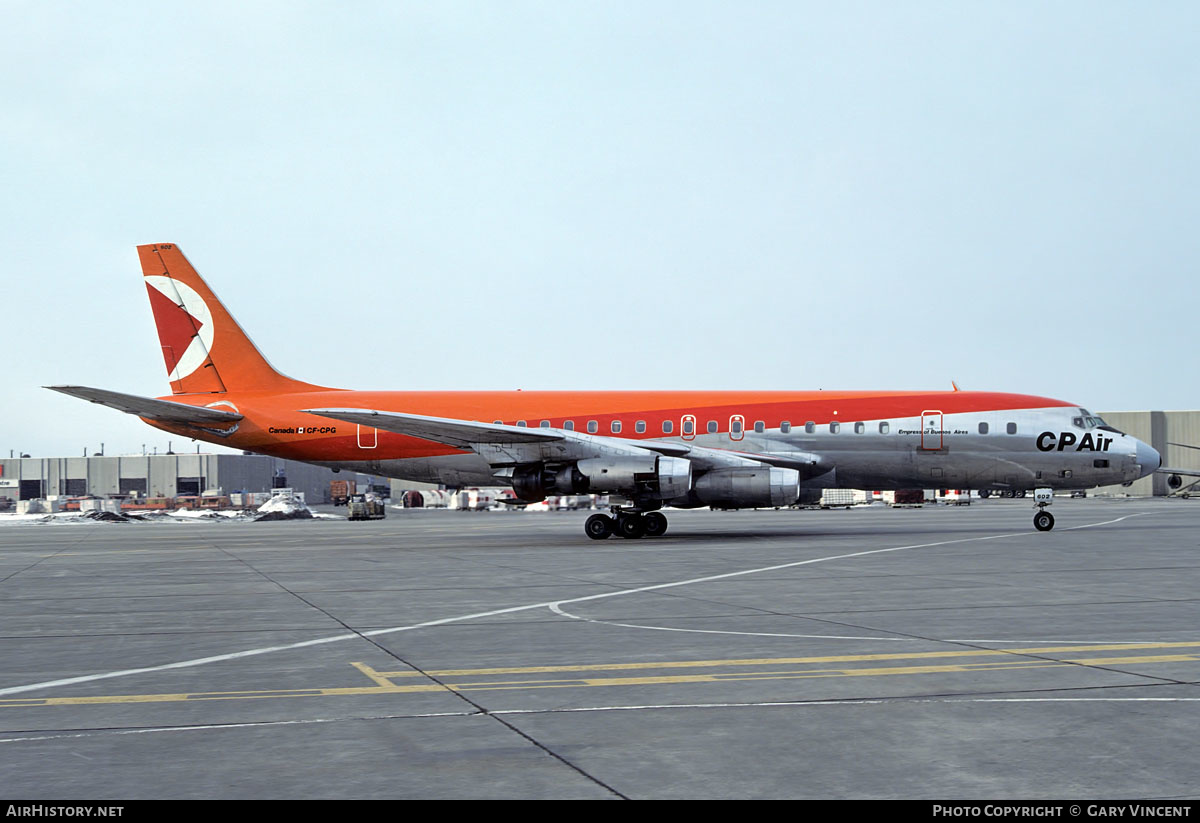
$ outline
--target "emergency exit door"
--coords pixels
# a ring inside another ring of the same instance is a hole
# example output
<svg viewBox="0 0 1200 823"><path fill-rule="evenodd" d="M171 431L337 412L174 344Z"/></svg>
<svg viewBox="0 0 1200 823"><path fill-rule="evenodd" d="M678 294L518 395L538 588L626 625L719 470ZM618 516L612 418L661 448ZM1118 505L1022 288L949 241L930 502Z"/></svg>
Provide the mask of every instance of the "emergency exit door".
<svg viewBox="0 0 1200 823"><path fill-rule="evenodd" d="M927 410L922 412L921 437L921 450L936 451L943 449L944 445L943 422L943 413L939 410Z"/></svg>

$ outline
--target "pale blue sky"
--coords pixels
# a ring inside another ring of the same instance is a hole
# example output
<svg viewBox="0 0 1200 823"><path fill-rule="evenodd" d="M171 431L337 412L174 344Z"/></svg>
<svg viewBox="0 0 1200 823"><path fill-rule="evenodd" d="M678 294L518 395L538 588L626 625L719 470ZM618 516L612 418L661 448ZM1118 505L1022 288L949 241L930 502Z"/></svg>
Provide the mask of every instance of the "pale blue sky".
<svg viewBox="0 0 1200 823"><path fill-rule="evenodd" d="M105 442L110 455L168 441L135 419L38 388L70 382L156 396L168 391L134 247L141 242L177 242L276 366L290 375L334 386L399 389L591 388L942 389L950 386L1049 395L1100 409L1200 408L1196 371L1198 131L1200 6L1193 3L364 3L65 3L40 1L0 3L0 250L6 371L0 454L72 455Z"/></svg>

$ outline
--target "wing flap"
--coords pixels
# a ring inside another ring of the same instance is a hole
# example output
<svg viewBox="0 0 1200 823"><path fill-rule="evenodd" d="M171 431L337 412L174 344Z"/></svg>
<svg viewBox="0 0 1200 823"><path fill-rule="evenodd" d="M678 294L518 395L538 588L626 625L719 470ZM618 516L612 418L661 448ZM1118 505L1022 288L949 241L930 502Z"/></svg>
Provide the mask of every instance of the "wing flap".
<svg viewBox="0 0 1200 823"><path fill-rule="evenodd" d="M90 387L66 385L43 387L144 418L164 422L203 426L229 426L243 419L243 415L234 412L145 397Z"/></svg>

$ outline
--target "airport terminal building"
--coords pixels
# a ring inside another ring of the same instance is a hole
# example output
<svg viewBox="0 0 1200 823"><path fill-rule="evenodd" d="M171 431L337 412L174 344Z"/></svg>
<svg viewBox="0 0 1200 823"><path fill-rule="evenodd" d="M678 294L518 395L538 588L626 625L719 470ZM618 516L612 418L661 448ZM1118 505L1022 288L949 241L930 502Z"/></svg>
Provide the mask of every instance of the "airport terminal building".
<svg viewBox="0 0 1200 823"><path fill-rule="evenodd" d="M1110 425L1151 445L1162 457L1162 467L1200 470L1200 448L1188 448L1188 446L1200 447L1200 410L1183 411L1144 411L1102 412L1101 417ZM1168 484L1168 475L1157 473L1133 482L1130 486L1114 486L1102 487L1090 493L1102 496L1166 496L1172 491ZM1182 477L1182 485L1186 486L1196 478Z"/></svg>
<svg viewBox="0 0 1200 823"><path fill-rule="evenodd" d="M14 501L59 496L71 497L170 498L218 493L261 492L284 486L303 492L307 501L314 504L329 502L330 481L336 479L356 480L364 485L374 480L370 477L262 455L196 453L43 458L0 458L0 496Z"/></svg>

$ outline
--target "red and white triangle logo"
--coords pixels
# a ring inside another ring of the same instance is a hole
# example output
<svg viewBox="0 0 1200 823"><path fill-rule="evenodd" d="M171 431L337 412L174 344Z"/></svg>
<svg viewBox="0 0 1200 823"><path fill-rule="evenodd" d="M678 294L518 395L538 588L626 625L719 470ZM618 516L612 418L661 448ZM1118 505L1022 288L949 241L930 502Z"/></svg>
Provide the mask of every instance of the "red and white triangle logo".
<svg viewBox="0 0 1200 823"><path fill-rule="evenodd" d="M212 317L207 305L197 292L187 285L168 276L145 276L145 279L170 381L175 382L188 376L208 360L214 336Z"/></svg>

